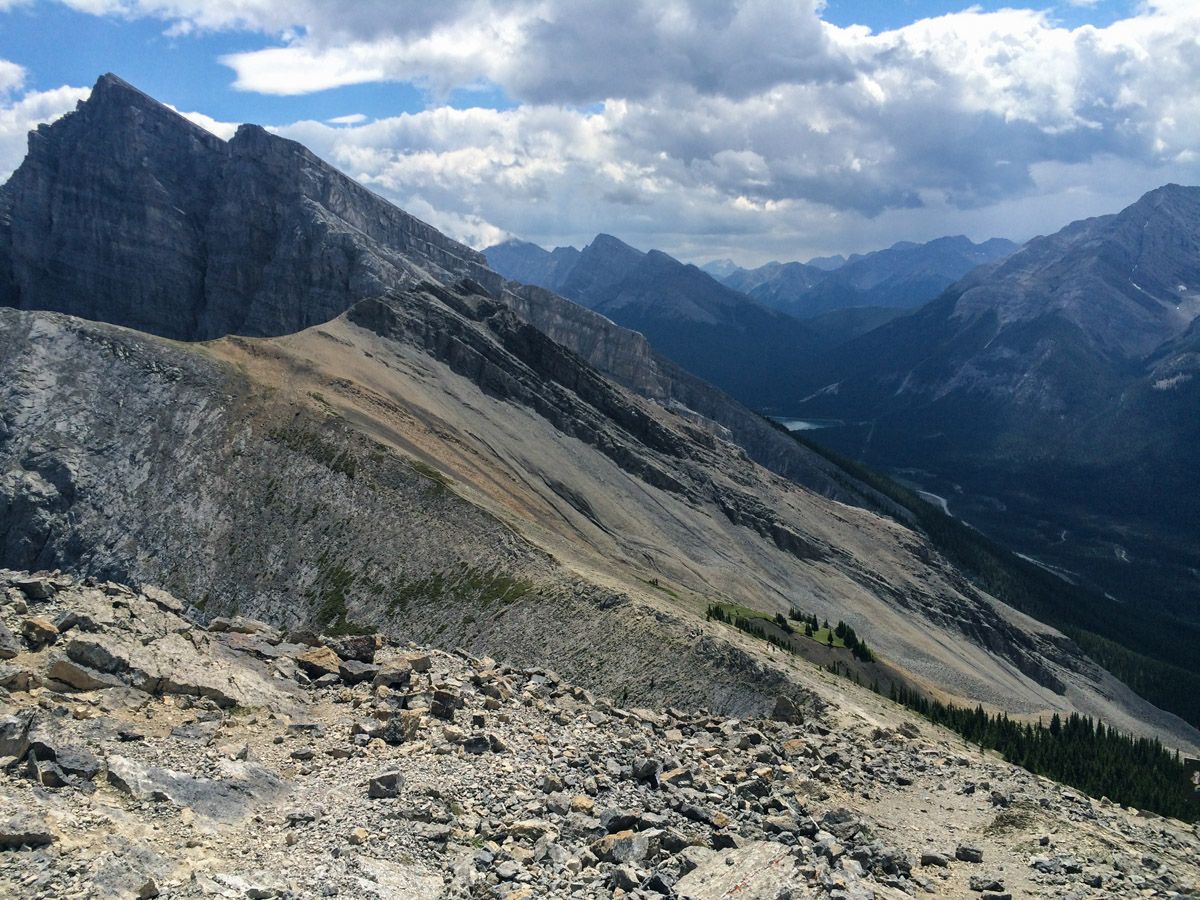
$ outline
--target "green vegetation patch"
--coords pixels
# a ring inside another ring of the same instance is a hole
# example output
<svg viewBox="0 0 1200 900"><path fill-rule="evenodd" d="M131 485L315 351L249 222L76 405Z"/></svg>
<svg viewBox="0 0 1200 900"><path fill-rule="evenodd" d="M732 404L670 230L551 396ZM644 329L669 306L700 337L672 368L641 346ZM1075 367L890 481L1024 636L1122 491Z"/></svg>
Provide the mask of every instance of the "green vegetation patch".
<svg viewBox="0 0 1200 900"><path fill-rule="evenodd" d="M419 579L402 583L393 588L392 598L389 602L389 612L393 614L407 609L410 605L444 601L463 602L472 602L485 607L497 604L506 605L514 603L534 591L536 585L532 581L496 571L486 571L468 566L460 572L448 574L437 572Z"/></svg>
<svg viewBox="0 0 1200 900"><path fill-rule="evenodd" d="M1122 804L1148 810L1188 821L1200 821L1200 802L1194 796L1189 769L1177 751L1172 754L1157 740L1126 735L1093 719L1075 714L1063 719L1056 713L1047 725L1016 722L1005 714L990 715L979 706L972 710L935 701L905 687L892 687L891 699L956 732L979 747L999 751L1009 763L1082 790L1095 797L1106 796ZM1004 827L1009 823L997 821L992 827Z"/></svg>
<svg viewBox="0 0 1200 900"><path fill-rule="evenodd" d="M706 619L722 622L792 653L797 652L799 640L808 639L832 649L850 650L855 657L865 662L873 662L875 658L865 641L859 638L852 627L840 621L834 627L827 621L820 623L816 617L793 607L788 617L780 613L772 614L734 603L719 602L710 604L706 610Z"/></svg>

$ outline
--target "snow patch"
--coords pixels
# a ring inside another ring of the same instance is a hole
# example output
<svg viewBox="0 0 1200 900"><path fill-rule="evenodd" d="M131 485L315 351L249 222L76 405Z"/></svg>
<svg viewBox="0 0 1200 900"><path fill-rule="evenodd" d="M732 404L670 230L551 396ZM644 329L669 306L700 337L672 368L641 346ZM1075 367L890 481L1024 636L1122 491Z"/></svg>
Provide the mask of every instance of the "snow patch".
<svg viewBox="0 0 1200 900"><path fill-rule="evenodd" d="M1191 380L1193 376L1191 373L1180 373L1168 378L1159 379L1153 382L1152 386L1154 390L1164 391L1174 389Z"/></svg>

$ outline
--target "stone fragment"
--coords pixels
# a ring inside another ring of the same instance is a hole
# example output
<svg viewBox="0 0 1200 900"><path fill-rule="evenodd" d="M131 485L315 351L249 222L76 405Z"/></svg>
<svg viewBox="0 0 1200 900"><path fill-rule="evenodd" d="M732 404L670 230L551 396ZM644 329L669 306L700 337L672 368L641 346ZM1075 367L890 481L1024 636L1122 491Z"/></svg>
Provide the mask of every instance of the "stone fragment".
<svg viewBox="0 0 1200 900"><path fill-rule="evenodd" d="M22 635L34 650L39 649L56 641L59 635L59 631L52 622L42 616L29 617L22 623L21 630Z"/></svg>
<svg viewBox="0 0 1200 900"><path fill-rule="evenodd" d="M920 865L927 867L948 867L950 863L948 856L935 850L927 849L920 854Z"/></svg>
<svg viewBox="0 0 1200 900"><path fill-rule="evenodd" d="M1004 890L1004 884L1002 880L988 876L971 875L969 881L969 888L975 892L999 892Z"/></svg>
<svg viewBox="0 0 1200 900"><path fill-rule="evenodd" d="M424 712L418 708L413 710L402 710L391 717L383 728L382 735L385 742L394 746L417 738L424 723Z"/></svg>
<svg viewBox="0 0 1200 900"><path fill-rule="evenodd" d="M434 691L433 697L430 706L430 713L436 717L448 721L453 720L455 710L459 704L459 695L451 691L438 689Z"/></svg>
<svg viewBox="0 0 1200 900"><path fill-rule="evenodd" d="M406 779L400 772L387 772L371 778L368 785L368 797L372 799L386 799L398 797L404 788Z"/></svg>
<svg viewBox="0 0 1200 900"><path fill-rule="evenodd" d="M296 664L303 672L313 678L319 678L325 675L339 676L341 662L336 653L328 647L315 647L295 657Z"/></svg>
<svg viewBox="0 0 1200 900"><path fill-rule="evenodd" d="M956 860L972 863L982 863L983 859L983 850L976 846L965 844L960 844L956 847L955 856Z"/></svg>

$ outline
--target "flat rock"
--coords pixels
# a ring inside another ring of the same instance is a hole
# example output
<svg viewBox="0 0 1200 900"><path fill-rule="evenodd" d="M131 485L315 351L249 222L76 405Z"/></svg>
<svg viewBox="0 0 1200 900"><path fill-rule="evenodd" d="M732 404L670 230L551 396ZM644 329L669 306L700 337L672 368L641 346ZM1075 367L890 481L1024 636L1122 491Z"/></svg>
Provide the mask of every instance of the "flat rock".
<svg viewBox="0 0 1200 900"><path fill-rule="evenodd" d="M218 779L203 778L161 767L147 765L115 754L107 759L108 781L119 791L135 799L169 802L178 807L190 807L196 814L223 824L235 824L244 820L254 809L276 803L286 795L286 786L276 774L256 764L240 761L223 760L218 763L226 777Z"/></svg>
<svg viewBox="0 0 1200 900"><path fill-rule="evenodd" d="M26 847L34 848L47 846L57 840L57 836L41 818L31 813L23 813L0 822L0 848L10 850Z"/></svg>
<svg viewBox="0 0 1200 900"><path fill-rule="evenodd" d="M693 859L695 866L675 884L676 895L694 900L723 900L735 896L773 898L797 884L794 860L788 848L774 842L752 842L738 849L716 852L708 856Z"/></svg>

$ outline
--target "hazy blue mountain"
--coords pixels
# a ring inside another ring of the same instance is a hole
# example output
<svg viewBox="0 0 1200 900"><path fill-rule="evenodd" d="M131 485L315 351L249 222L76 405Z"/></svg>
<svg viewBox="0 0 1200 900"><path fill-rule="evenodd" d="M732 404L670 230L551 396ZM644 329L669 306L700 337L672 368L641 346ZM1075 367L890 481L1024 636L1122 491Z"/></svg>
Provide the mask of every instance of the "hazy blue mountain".
<svg viewBox="0 0 1200 900"><path fill-rule="evenodd" d="M1010 241L996 238L977 244L962 236L940 238L923 244L900 242L886 249L866 254L819 258L808 263L770 263L754 269L739 269L720 276L722 282L749 295L763 304L806 319L834 310L861 307L915 308L937 296L940 292L979 266L997 261L1013 252L1018 246Z"/></svg>
<svg viewBox="0 0 1200 900"><path fill-rule="evenodd" d="M719 280L740 270L740 268L732 259L724 258L726 259L712 260L700 266L701 270Z"/></svg>
<svg viewBox="0 0 1200 900"><path fill-rule="evenodd" d="M975 519L1007 529L1013 542L1036 548L1063 568L1090 573L1114 592L1146 602L1162 599L1193 620L1200 620L1200 493L1194 485L1200 462L1200 188L1169 185L1149 193L1121 213L1073 223L1055 235L1035 239L1001 263L971 274L925 307L847 342L810 384L812 391L796 408L803 413L865 423L821 433L821 438L870 462L921 471L942 485L960 485L965 493L951 500Z"/></svg>
<svg viewBox="0 0 1200 900"><path fill-rule="evenodd" d="M548 251L535 244L515 239L511 239L492 247L487 251L489 263L496 271L511 273L505 276L522 283L538 285L557 291L564 276L568 274L581 253L574 247L559 247L552 251Z"/></svg>
<svg viewBox="0 0 1200 900"><path fill-rule="evenodd" d="M611 235L600 234L576 256L568 271L549 266L550 253L533 245L511 241L483 251L491 266L507 278L520 281L522 276L604 315L617 324L643 333L656 350L702 378L709 380L744 402L756 405L776 405L793 395L797 375L823 341L818 333L791 316L767 307L721 283L696 266L685 264L659 251L641 252Z"/></svg>
<svg viewBox="0 0 1200 900"><path fill-rule="evenodd" d="M847 261L846 257L840 254L829 256L815 257L807 261L806 265L824 271L833 271L844 265Z"/></svg>

